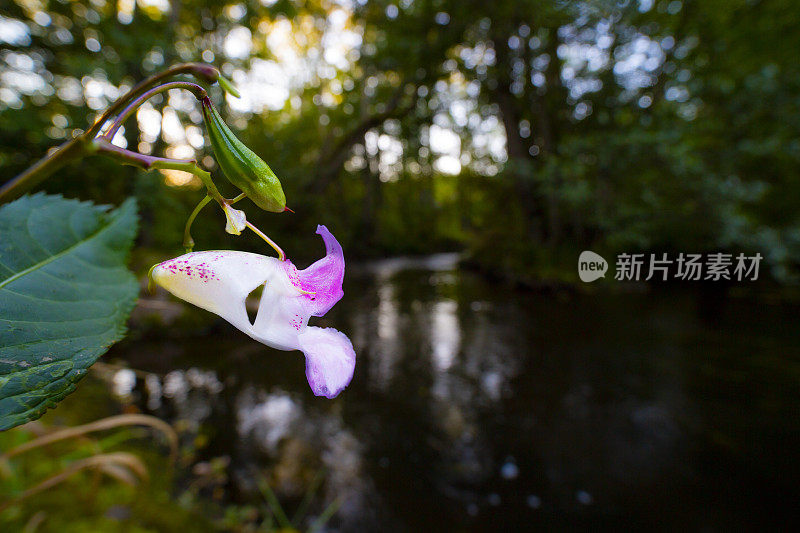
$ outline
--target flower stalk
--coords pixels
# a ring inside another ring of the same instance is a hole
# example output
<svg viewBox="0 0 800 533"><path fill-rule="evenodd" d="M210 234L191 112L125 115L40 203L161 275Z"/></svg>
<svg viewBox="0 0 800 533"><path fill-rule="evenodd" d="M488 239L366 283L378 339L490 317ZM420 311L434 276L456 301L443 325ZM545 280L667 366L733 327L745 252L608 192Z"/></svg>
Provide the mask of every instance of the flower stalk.
<svg viewBox="0 0 800 533"><path fill-rule="evenodd" d="M239 96L229 81L222 76L218 69L211 65L200 63L185 63L179 64L142 81L117 100L85 131L63 144L17 176L0 187L0 205L18 198L41 183L59 169L68 164L97 151L93 142L107 122L114 116L119 114L118 121L120 125L145 100L140 100L137 105L129 105L152 88L169 79L181 74L187 74L207 83L219 83L223 90L235 96ZM170 86L164 90L171 88L183 88L192 90L199 99L207 93L198 85L184 82L186 86ZM162 91L156 91L151 96Z"/></svg>
<svg viewBox="0 0 800 533"><path fill-rule="evenodd" d="M88 155L98 154L144 170L164 169L188 172L198 177L206 188L206 194L193 210L185 224L183 245L189 253L193 248L195 242L191 236L191 226L202 209L213 200L219 204L227 218L229 231L237 235L247 226L268 243L278 254L282 262L287 257L282 249L265 234L245 219L243 212L231 209L231 205L248 196L262 208L279 212L285 210L285 199L279 182L266 163L240 142L224 123L214 108L206 90L200 85L187 81L166 81L177 75L186 73L209 83L218 82L224 91L238 98L238 93L231 83L213 66L200 63L184 63L172 67L141 82L112 104L87 131L66 142L35 164L0 188L0 203L12 201L39 184L63 166ZM225 199L214 184L210 173L200 167L195 159L176 159L147 155L114 145L111 141L122 126L145 101L172 89L189 90L201 104L220 165L227 176L245 192L230 200Z"/></svg>
<svg viewBox="0 0 800 533"><path fill-rule="evenodd" d="M282 249L272 240L251 223L247 220L246 224L249 228L265 241L278 253L278 257L280 261L286 261L286 255Z"/></svg>
<svg viewBox="0 0 800 533"><path fill-rule="evenodd" d="M93 125L85 134L88 138L93 138L99 133L103 126L110 118L118 113L126 104L145 92L152 87L179 74L188 74L206 82L211 83L217 82L222 77L219 71L211 65L200 63L182 63L171 67L168 69L142 81L130 90L125 95L113 103ZM226 79L226 85L231 85L229 84Z"/></svg>
<svg viewBox="0 0 800 533"><path fill-rule="evenodd" d="M162 169L183 171L191 173L201 179L208 191L209 196L221 203L225 201L213 182L210 173L198 166L196 161L192 159L180 160L147 155L125 149L115 145L102 136L91 143L91 151L109 157L119 160L122 164L133 166L146 170Z"/></svg>
<svg viewBox="0 0 800 533"><path fill-rule="evenodd" d="M146 101L156 95L174 89L182 89L189 90L201 102L208 98L207 93L204 88L194 83L177 81L162 84L147 90L136 98L125 107L114 120L112 124L102 136L110 141L112 140L116 133L126 120Z"/></svg>
<svg viewBox="0 0 800 533"><path fill-rule="evenodd" d="M206 195L197 205L192 212L186 222L184 233L183 246L187 253L191 252L195 244L190 232L193 222L203 208L212 200L212 196Z"/></svg>

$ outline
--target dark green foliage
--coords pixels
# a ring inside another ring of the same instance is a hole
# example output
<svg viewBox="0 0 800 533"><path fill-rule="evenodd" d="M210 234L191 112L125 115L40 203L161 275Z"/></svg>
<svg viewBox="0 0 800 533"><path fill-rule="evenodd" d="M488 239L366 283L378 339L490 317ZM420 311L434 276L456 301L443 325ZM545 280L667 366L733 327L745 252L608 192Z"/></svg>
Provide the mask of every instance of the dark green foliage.
<svg viewBox="0 0 800 533"><path fill-rule="evenodd" d="M139 285L124 265L138 227L135 200L128 200L116 210L54 196L38 194L23 198L0 208L0 363L0 431L37 418L72 391L91 365L123 335L127 318L136 300Z"/></svg>
<svg viewBox="0 0 800 533"><path fill-rule="evenodd" d="M512 2L376 0L354 4L347 23L361 35L348 68L337 68L323 77L311 70L281 110L237 114L221 104L220 111L234 133L281 177L288 204L299 216L279 215L248 210L248 216L295 256L318 221L329 225L350 251L362 255L435 251L457 243L485 266L532 277L574 276L574 250L647 251L651 250L762 252L774 277L792 282L800 256L800 143L800 66L795 58L800 42L800 7L788 0L577 2L525 0ZM321 58L319 36L334 5L323 2L243 2L233 17L228 5L208 0L173 2L170 14L136 6L127 25L118 20L117 3L85 1L47 4L53 23L43 27L14 2L3 15L23 21L30 29L30 42L9 45L8 50L34 58L35 70L51 73L53 84L89 76L128 85L171 63L210 57L227 74L278 58L282 51L266 44L272 24L284 17L294 24L297 41ZM116 202L135 191L143 207L143 243L177 250L182 222L199 199L200 191L166 187L156 174L144 175L94 159L66 169L45 188L72 196ZM0 106L0 163L6 176L14 174L87 122L90 101L51 94L20 94L21 109ZM444 125L459 136L464 166L456 177L438 172L429 133L431 125ZM232 246L222 230L221 215L204 215L194 229L198 247ZM253 48L248 57L227 57L224 39L241 26L251 31ZM505 149L487 151L484 132L452 105L457 96L483 124L493 123ZM389 171L376 141L384 135L398 142L403 152ZM133 123L124 132L130 148L141 142ZM93 36L103 45L100 53L87 50L84 40ZM261 249L255 236L244 236L236 245ZM152 142L153 154L163 154L167 142ZM73 38L61 43L56 34L63 26ZM67 126L53 127L53 115L66 117ZM179 108L183 123L201 120ZM4 55L0 69L10 69L12 56ZM219 103L220 89L211 87L212 97Z"/></svg>

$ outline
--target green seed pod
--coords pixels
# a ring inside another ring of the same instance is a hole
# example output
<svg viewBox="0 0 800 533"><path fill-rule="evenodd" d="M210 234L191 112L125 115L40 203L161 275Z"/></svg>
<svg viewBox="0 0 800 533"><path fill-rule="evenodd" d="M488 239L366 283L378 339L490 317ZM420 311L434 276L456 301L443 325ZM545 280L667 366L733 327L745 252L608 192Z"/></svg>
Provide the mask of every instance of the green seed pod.
<svg viewBox="0 0 800 533"><path fill-rule="evenodd" d="M204 119L217 160L224 174L232 184L239 188L257 205L265 210L275 212L283 212L286 208L285 196L280 182L267 164L235 136L222 119L207 97L202 103Z"/></svg>

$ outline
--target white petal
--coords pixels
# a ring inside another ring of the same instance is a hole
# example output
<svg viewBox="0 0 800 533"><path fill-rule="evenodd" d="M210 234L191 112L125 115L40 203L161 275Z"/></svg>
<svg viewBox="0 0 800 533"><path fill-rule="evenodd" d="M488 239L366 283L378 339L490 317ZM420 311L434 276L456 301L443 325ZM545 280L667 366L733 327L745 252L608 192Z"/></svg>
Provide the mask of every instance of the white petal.
<svg viewBox="0 0 800 533"><path fill-rule="evenodd" d="M190 253L162 263L155 267L152 273L153 280L177 297L220 316L242 331L252 336L252 329L245 307L245 299L253 290L280 272L285 275L278 259L263 256L251 253L235 251L204 251Z"/></svg>
<svg viewBox="0 0 800 533"><path fill-rule="evenodd" d="M310 311L303 298L303 294L291 283L285 268L279 267L266 283L262 295L257 316L253 325L251 336L256 339L275 348L283 350L293 350L300 349L298 335L305 330L310 316Z"/></svg>

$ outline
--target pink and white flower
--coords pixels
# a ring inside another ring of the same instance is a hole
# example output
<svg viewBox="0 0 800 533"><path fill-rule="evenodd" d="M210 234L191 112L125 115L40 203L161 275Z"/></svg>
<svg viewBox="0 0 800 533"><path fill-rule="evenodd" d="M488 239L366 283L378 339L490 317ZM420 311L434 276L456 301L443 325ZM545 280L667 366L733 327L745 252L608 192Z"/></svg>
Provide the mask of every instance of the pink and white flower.
<svg viewBox="0 0 800 533"><path fill-rule="evenodd" d="M342 285L345 263L341 246L324 225L317 228L326 245L327 255L304 270L299 270L289 261L241 251L210 251L192 252L159 264L152 271L153 280L177 297L218 315L254 339L279 350L300 350L305 354L307 379L315 395L334 398L349 384L353 376L356 356L352 345L347 336L335 329L307 326L310 316L322 317L343 295ZM262 284L264 288L255 320L251 323L245 307L245 300L250 293Z"/></svg>

